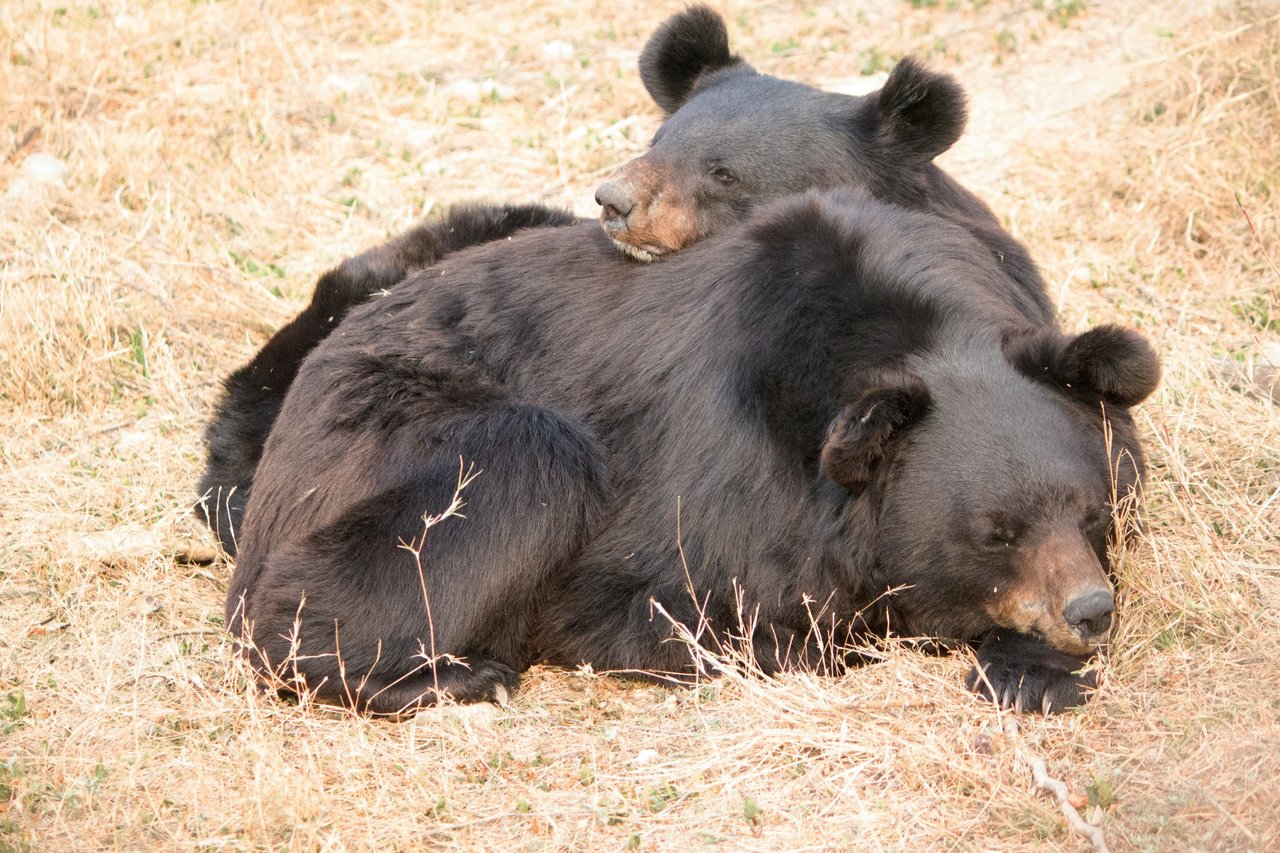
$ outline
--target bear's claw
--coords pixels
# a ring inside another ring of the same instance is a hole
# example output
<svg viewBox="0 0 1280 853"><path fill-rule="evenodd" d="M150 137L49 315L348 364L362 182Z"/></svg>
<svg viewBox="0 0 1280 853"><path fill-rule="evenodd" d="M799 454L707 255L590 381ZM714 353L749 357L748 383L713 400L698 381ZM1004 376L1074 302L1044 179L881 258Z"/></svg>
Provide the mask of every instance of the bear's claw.
<svg viewBox="0 0 1280 853"><path fill-rule="evenodd" d="M997 631L990 634L977 651L978 665L972 669L966 678L966 687L1002 707L1022 712L1058 713L1083 704L1098 684L1097 671L1084 669L1090 660L1056 651L1040 640L1016 632Z"/></svg>

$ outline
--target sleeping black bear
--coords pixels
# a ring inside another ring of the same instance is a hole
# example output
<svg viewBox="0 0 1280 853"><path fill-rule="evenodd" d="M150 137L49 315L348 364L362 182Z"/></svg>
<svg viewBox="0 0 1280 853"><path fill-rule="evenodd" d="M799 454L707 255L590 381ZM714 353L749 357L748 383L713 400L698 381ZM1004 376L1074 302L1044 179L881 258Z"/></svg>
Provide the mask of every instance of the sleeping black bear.
<svg viewBox="0 0 1280 853"><path fill-rule="evenodd" d="M1059 710L1082 702L1091 677L1078 672L1108 635L1114 605L1106 552L1116 500L1132 493L1142 476L1143 458L1129 410L1155 388L1158 358L1140 335L1111 325L1065 335L972 232L944 219L838 189L788 198L658 264L631 263L594 224L534 230L448 258L356 308L305 360L266 443L242 529L240 556L227 601L228 624L267 683L370 713L396 715L448 695L462 702L503 698L534 662L656 673L677 679L696 668L667 617L727 641L740 632L765 671L817 664L824 654L813 624L853 639L892 632L976 644L984 677L970 677L973 687L1007 706ZM462 471L475 467L461 516L444 518L424 533L424 520L449 506Z"/></svg>

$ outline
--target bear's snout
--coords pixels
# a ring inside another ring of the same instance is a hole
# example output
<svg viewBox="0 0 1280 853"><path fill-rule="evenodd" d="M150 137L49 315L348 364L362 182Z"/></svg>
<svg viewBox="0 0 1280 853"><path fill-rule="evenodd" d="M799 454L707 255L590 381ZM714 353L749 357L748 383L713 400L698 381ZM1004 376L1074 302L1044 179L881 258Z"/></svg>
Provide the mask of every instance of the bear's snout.
<svg viewBox="0 0 1280 853"><path fill-rule="evenodd" d="M1114 596L1099 558L1079 531L1061 528L1046 535L1028 549L1019 561L1017 582L996 589L987 609L998 626L1041 636L1054 648L1070 654L1087 654L1106 643L1110 633L1115 605Z"/></svg>
<svg viewBox="0 0 1280 853"><path fill-rule="evenodd" d="M638 260L649 262L694 243L703 236L694 200L685 187L676 170L669 165L658 161L650 153L627 163L597 189L595 199L601 206L601 225L617 247Z"/></svg>

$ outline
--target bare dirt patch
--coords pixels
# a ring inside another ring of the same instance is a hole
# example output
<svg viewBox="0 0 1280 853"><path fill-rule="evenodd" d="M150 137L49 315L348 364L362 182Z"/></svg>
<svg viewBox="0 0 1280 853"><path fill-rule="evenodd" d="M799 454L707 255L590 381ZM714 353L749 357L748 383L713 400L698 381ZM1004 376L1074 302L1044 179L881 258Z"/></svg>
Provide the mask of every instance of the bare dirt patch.
<svg viewBox="0 0 1280 853"><path fill-rule="evenodd" d="M971 0L723 7L736 48L767 73L857 88L911 52L964 79L972 97L971 131L944 162L991 203L1042 264L1069 328L1110 320L1138 325L1165 354L1166 380L1138 415L1152 458L1145 539L1122 559L1122 621L1102 692L1083 710L1054 719L1022 718L1018 731L959 687L969 661L889 648L882 662L842 677L724 678L675 693L584 672L532 671L509 707L434 710L398 727L280 703L251 690L221 631L228 566L175 559L208 539L184 517L201 464L200 430L219 381L303 305L320 271L443 206L469 198L552 201L592 214L592 190L615 165L642 150L658 119L633 70L642 40L678 4L524 3L51 3L23 0L0 7L0 585L0 849L685 849L1078 849L1055 800L1034 791L1025 755L1041 755L1117 849L1266 850L1280 848L1280 415L1248 377L1264 345L1280 339L1280 278L1263 252L1280 258L1280 5L1263 0L1226 4Z"/></svg>

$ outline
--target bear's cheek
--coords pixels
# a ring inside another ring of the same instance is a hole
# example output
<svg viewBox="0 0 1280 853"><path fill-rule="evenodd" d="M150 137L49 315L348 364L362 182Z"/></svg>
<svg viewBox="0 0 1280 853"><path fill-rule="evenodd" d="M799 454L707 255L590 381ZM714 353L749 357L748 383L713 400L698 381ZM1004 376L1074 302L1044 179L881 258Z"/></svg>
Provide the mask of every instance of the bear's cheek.
<svg viewBox="0 0 1280 853"><path fill-rule="evenodd" d="M1000 624L990 615L989 603L995 588L1003 589L1015 579L1005 560L996 561L955 538L933 529L930 535L889 536L882 540L875 578L876 584L894 592L887 598L897 619L896 632L956 640L976 640ZM894 522L894 530L910 531L921 526L920 519L904 519Z"/></svg>

